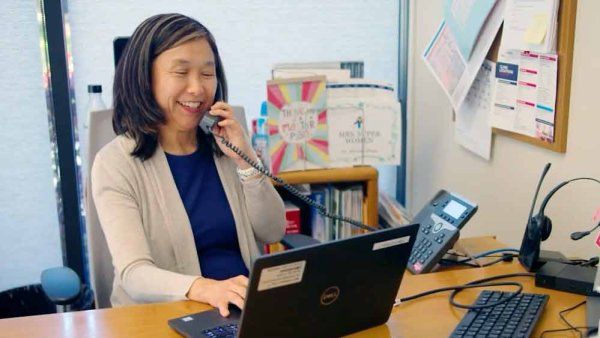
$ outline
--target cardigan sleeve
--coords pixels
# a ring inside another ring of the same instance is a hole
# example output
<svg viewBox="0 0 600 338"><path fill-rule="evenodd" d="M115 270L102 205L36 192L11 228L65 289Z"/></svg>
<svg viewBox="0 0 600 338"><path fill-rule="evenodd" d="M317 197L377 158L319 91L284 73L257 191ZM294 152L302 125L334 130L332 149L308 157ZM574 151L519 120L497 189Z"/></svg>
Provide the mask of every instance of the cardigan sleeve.
<svg viewBox="0 0 600 338"><path fill-rule="evenodd" d="M137 198L134 191L132 168L127 164L128 159L122 154L101 151L96 157L92 168L91 175L92 194L99 218L101 227L104 232L116 274L115 278L120 278L123 289L135 302L158 302L183 300L191 285L199 276L185 275L160 268L156 266L150 250L142 222L140 203L141 198Z"/></svg>
<svg viewBox="0 0 600 338"><path fill-rule="evenodd" d="M285 225L286 225L284 204L280 196L272 185L271 181L264 176L258 178L242 182L246 206L255 236L257 240L263 243L274 243L280 241L283 237L285 233Z"/></svg>

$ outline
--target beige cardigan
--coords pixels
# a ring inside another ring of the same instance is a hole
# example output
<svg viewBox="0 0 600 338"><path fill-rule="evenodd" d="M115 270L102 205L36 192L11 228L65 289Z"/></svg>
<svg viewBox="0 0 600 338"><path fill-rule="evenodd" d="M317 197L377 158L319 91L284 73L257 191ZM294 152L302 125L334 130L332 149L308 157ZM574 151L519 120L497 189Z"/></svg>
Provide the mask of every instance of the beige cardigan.
<svg viewBox="0 0 600 338"><path fill-rule="evenodd" d="M105 235L115 271L111 301L113 306L137 303L182 300L193 282L201 273L191 225L173 178L163 150L159 146L153 156L144 162L130 155L135 145L134 141L124 136L119 136L100 150L95 159L91 174L92 193L101 225ZM285 230L285 214L282 200L270 182L264 177L242 183L238 177L235 164L227 156L215 157L215 164L234 217L241 253L246 266L250 268L254 259L260 255L260 245L275 242L282 238Z"/></svg>

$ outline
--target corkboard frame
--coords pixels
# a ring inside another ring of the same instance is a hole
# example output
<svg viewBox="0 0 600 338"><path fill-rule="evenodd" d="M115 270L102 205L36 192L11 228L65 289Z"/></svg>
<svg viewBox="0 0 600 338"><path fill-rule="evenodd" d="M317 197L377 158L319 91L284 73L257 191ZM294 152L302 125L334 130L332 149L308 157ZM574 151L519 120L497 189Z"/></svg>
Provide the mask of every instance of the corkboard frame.
<svg viewBox="0 0 600 338"><path fill-rule="evenodd" d="M558 66L557 79L557 86L555 110L554 142L550 143L536 138L516 133L501 129L493 128L493 133L506 136L544 148L561 153L566 153L571 83L575 29L576 20L577 0L560 0L558 16L557 41ZM500 30L488 54L488 59L497 61L498 53L502 30Z"/></svg>

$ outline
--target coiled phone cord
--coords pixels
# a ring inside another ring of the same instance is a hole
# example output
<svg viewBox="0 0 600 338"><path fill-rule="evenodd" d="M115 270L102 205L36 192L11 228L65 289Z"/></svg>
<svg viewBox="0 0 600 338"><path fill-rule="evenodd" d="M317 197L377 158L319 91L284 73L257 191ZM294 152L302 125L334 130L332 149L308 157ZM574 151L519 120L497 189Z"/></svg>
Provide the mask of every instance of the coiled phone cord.
<svg viewBox="0 0 600 338"><path fill-rule="evenodd" d="M308 205L316 208L319 213L328 218L349 223L359 228L369 231L377 231L378 229L353 219L328 212L325 206L316 202L299 191L298 189L276 176L253 160L247 155L225 138L219 135L215 135L215 137L219 138L221 143L234 152L239 156L247 163L264 175L270 178Z"/></svg>

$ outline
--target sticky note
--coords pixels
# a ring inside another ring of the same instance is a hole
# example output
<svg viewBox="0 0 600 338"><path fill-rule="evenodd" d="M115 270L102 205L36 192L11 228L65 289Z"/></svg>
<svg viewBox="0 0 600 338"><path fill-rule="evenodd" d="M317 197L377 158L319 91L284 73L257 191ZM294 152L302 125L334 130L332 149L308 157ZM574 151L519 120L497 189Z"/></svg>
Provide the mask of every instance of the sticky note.
<svg viewBox="0 0 600 338"><path fill-rule="evenodd" d="M595 243L597 247L600 247L600 234L599 232L596 238Z"/></svg>
<svg viewBox="0 0 600 338"><path fill-rule="evenodd" d="M524 41L529 44L542 44L546 36L547 30L547 13L539 13L534 15L527 29L524 34Z"/></svg>

